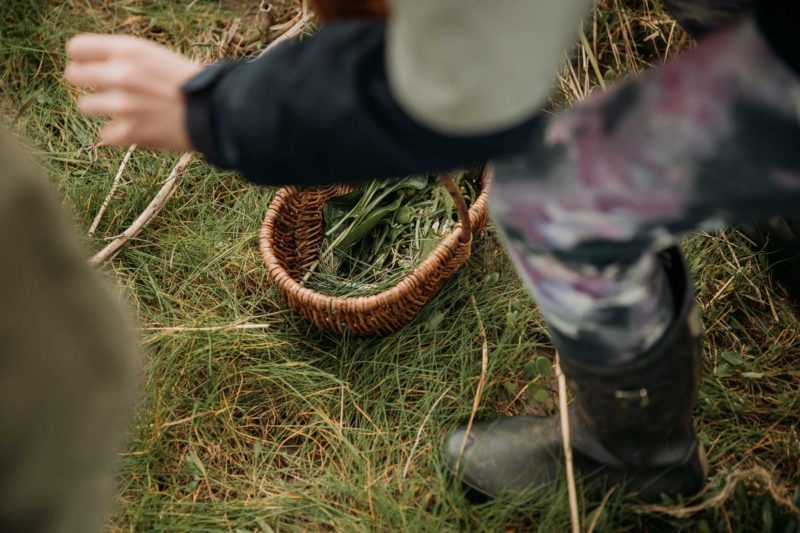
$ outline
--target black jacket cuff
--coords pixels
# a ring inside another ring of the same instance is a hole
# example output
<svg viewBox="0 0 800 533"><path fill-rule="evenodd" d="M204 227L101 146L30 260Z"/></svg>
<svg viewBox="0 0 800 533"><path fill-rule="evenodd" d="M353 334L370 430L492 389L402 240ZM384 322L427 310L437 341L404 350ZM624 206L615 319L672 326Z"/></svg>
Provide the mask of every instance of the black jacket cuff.
<svg viewBox="0 0 800 533"><path fill-rule="evenodd" d="M203 154L209 162L217 166L226 167L225 163L219 156L217 149L217 138L212 101L213 89L219 82L237 63L226 60L211 65L185 83L181 88L186 98L186 125L191 143L195 150Z"/></svg>

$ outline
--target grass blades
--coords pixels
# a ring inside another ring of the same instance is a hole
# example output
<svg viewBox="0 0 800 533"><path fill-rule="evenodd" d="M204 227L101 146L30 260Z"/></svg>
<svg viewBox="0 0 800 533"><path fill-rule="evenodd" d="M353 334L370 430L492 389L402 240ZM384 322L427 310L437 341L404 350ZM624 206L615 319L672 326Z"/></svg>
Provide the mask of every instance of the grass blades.
<svg viewBox="0 0 800 533"><path fill-rule="evenodd" d="M519 499L469 506L445 475L438 453L442 435L469 415L481 371L481 336L469 298L474 295L488 339L488 374L478 417L554 413L556 385L548 364L554 352L535 306L516 276L490 228L477 240L473 257L406 329L382 339L336 338L313 327L283 306L267 277L257 247L258 230L273 191L252 187L231 174L218 172L198 161L190 166L180 190L165 209L105 270L128 299L143 328L186 327L141 333L146 360L141 399L120 464L118 496L106 529L110 532L433 531L566 531L570 525L566 489L560 485L532 505ZM258 1L0 0L0 115L6 125L25 107L14 129L30 142L72 215L81 235L85 235L110 186L126 149L94 148L98 124L79 115L62 77L65 40L77 31L116 31L151 37L198 56L257 53L261 33L270 39L300 8L288 0L274 2L271 27L259 18ZM797 503L800 472L800 331L795 313L767 284L764 257L750 252L736 232L694 236L685 243L697 283L707 333L704 379L695 411L713 471L706 500L721 492L729 471L759 466L766 468L783 491ZM642 70L678 50L685 37L653 0L603 1L584 29L586 41L563 71L553 108L585 95L600 84L592 56L605 83ZM598 531L798 531L798 518L785 511L760 484L739 483L730 496L707 511L683 518L640 512L615 495L580 500L584 523ZM86 239L87 257L130 224L155 193L174 164L176 157L137 149L94 237ZM259 329L190 330L245 323L259 325Z"/></svg>

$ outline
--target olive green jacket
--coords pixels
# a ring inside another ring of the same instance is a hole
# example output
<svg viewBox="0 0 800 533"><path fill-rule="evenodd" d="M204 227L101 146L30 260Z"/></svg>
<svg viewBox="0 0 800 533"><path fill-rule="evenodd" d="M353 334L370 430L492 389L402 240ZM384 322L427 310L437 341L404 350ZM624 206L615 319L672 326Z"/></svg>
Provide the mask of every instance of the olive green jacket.
<svg viewBox="0 0 800 533"><path fill-rule="evenodd" d="M86 265L85 257L45 180L12 138L0 130L0 352L0 531L85 533L99 530L113 494L113 466L121 445L135 394L139 358L132 331L118 301Z"/></svg>

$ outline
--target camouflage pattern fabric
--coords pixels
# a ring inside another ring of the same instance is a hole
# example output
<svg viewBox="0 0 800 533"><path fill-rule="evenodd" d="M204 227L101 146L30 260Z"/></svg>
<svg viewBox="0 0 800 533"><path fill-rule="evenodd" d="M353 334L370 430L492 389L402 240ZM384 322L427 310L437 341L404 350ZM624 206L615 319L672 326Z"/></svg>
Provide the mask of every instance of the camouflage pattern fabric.
<svg viewBox="0 0 800 533"><path fill-rule="evenodd" d="M704 38L699 45L657 69L593 97L554 118L546 117L526 154L498 162L492 209L517 267L532 290L560 348L575 357L611 365L628 362L649 347L669 325L673 313L667 285L655 257L656 251L672 243L675 237L696 229L712 230L795 211L800 204L800 126L797 103L800 86L797 76L771 50L751 18L747 17Z"/></svg>

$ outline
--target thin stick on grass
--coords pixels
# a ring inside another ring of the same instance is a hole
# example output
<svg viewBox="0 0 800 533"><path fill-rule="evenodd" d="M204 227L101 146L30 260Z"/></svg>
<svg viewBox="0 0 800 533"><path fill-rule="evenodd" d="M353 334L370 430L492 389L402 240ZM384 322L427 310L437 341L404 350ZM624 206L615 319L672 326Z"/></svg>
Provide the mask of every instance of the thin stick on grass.
<svg viewBox="0 0 800 533"><path fill-rule="evenodd" d="M302 14L299 20L282 34L273 40L257 57L259 58L263 56L276 46L299 36L304 32L308 23L314 18L314 14L304 9L305 12Z"/></svg>
<svg viewBox="0 0 800 533"><path fill-rule="evenodd" d="M89 237L94 235L105 212L120 182L125 169L133 154L137 147L137 144L131 144L120 165L107 195L103 201L99 210L88 232Z"/></svg>
<svg viewBox="0 0 800 533"><path fill-rule="evenodd" d="M558 382L559 406L562 438L565 457L565 462L569 502L572 530L573 533L580 533L580 522L573 462L572 450L570 441L569 418L568 412L566 379L560 367L558 354L556 356L554 366Z"/></svg>
<svg viewBox="0 0 800 533"><path fill-rule="evenodd" d="M140 331L152 332L169 333L200 332L217 332L243 330L260 330L273 329L275 324L257 324L246 323L242 324L203 327L185 327L181 326L169 327L154 327L140 328Z"/></svg>
<svg viewBox="0 0 800 533"><path fill-rule="evenodd" d="M182 333L183 332L214 332L240 330L248 330L271 329L275 325L266 323L249 323L241 320L233 323L215 326L198 327L190 326L156 326L139 328L139 331L148 332ZM290 310L286 309L258 316L264 318L284 315L290 313Z"/></svg>
<svg viewBox="0 0 800 533"><path fill-rule="evenodd" d="M446 395L452 388L452 386L450 386L439 396L432 406L423 420L417 432L414 444L411 449L406 463L403 470L402 478L406 478L415 452L420 442L423 430L433 412Z"/></svg>
<svg viewBox="0 0 800 533"><path fill-rule="evenodd" d="M460 462L464 452L469 435L471 431L484 388L488 371L488 342L484 325L474 296L470 296L471 303L477 317L479 329L482 339L482 358L481 373L473 402L472 410L468 422L460 448L454 470L457 474L460 466Z"/></svg>
<svg viewBox="0 0 800 533"><path fill-rule="evenodd" d="M128 241L136 237L141 231L163 208L178 188L183 173L193 159L193 153L188 152L183 154L162 187L150 203L134 222L118 237L89 259L89 263L95 266L100 265L113 258Z"/></svg>

